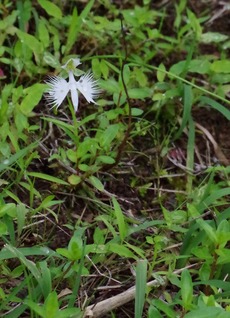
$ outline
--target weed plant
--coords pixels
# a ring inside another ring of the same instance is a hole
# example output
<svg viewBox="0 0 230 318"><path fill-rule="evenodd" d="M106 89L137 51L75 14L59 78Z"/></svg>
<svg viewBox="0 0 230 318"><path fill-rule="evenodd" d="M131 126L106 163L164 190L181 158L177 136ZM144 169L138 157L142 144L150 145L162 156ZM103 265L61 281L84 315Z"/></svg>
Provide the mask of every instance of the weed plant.
<svg viewBox="0 0 230 318"><path fill-rule="evenodd" d="M0 315L7 318L28 317L59 318L78 317L195 318L199 317L224 318L230 317L230 283L229 278L230 258L229 243L230 239L229 176L230 63L229 59L230 33L223 27L229 16L229 6L221 2L220 7L213 0L201 2L185 0L171 1L95 1L3 0L0 4L0 188Z"/></svg>

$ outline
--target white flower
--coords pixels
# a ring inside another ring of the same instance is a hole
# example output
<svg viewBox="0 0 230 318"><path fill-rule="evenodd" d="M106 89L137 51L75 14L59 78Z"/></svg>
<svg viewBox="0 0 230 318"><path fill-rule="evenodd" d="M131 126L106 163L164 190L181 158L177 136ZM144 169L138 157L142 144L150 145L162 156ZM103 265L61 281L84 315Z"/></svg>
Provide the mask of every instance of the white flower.
<svg viewBox="0 0 230 318"><path fill-rule="evenodd" d="M89 72L80 77L79 81L76 81L73 73L75 68L80 64L81 64L79 59L70 59L66 64L61 67L66 70L68 74L69 78L68 82L63 78L59 76L52 76L45 82L49 85L49 89L47 92L46 96L45 96L49 103L52 107L56 107L58 108L66 97L70 91L71 98L75 111L79 110L78 109L79 100L78 96L79 92L83 95L88 102L96 103L94 100L98 95L100 93L100 89L98 88L97 81L93 79L93 74Z"/></svg>

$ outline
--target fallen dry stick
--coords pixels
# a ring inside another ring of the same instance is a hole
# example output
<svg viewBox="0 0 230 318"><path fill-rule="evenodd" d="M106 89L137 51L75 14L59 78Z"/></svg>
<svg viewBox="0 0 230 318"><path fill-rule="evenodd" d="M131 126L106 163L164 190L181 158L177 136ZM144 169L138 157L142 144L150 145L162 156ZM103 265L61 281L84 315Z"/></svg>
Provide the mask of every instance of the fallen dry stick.
<svg viewBox="0 0 230 318"><path fill-rule="evenodd" d="M134 285L132 287L125 291L117 295L97 303L89 306L85 309L84 318L89 317L102 317L107 313L129 302L135 298L135 293L136 289ZM155 279L147 283L148 288L149 287L157 287L166 283L167 279L164 277L161 282L159 280ZM190 268L195 266L198 264L194 264L186 267L185 268L174 271L173 274L179 274L186 268Z"/></svg>
<svg viewBox="0 0 230 318"><path fill-rule="evenodd" d="M206 136L212 144L214 149L215 154L220 163L224 165L224 166L228 166L229 165L229 161L226 157L221 149L218 144L208 130L204 127L197 123L196 122L196 127L202 131Z"/></svg>

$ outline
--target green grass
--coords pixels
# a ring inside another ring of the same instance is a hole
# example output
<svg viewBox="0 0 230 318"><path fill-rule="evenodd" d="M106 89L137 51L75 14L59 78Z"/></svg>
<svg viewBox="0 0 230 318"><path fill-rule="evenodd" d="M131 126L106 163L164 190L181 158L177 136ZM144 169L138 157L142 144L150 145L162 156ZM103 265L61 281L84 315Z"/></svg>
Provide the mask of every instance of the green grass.
<svg viewBox="0 0 230 318"><path fill-rule="evenodd" d="M228 248L230 237L230 198L228 143L230 111L230 64L229 60L230 38L223 21L216 30L212 22L217 8L204 4L198 7L188 0L162 2L146 1L121 2L120 6L114 1L62 1L4 0L0 5L0 188L0 316L9 318L26 317L38 318L87 317L86 313L100 317L170 318L229 317L230 287L229 277L230 255ZM61 67L72 58L79 58L82 62L74 72L76 79L90 69L101 91L94 105L80 95L78 113L74 111L71 98L65 99L58 109L47 104L47 77L57 75L66 79L68 72Z"/></svg>

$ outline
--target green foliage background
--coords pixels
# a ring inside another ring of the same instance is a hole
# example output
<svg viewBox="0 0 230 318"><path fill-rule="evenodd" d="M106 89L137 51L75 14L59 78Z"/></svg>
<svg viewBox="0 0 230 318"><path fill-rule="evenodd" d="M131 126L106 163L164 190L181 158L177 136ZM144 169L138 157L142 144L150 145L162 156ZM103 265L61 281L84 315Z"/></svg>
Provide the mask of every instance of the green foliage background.
<svg viewBox="0 0 230 318"><path fill-rule="evenodd" d="M229 274L230 256L228 247L230 238L229 177L229 160L209 131L197 123L200 112L215 113L225 122L229 121L230 65L229 57L230 33L213 31L210 26L215 12L213 2L198 9L191 1L111 1L107 0L93 1L4 0L0 4L0 188L0 235L1 239L0 264L0 312L2 317L83 317L87 307L124 291L133 285L135 304L129 303L123 311L105 306L108 317L161 317L229 317L229 299L230 291ZM80 98L79 112L75 114L70 101L66 100L58 110L50 108L43 96L47 90L46 77L52 74L66 76L61 66L71 58L81 58L83 72L91 70L102 91L96 105L88 105L85 100ZM216 157L217 164L200 150L200 134ZM181 143L185 146L182 152L176 145ZM174 195L172 204L170 193Z"/></svg>

